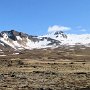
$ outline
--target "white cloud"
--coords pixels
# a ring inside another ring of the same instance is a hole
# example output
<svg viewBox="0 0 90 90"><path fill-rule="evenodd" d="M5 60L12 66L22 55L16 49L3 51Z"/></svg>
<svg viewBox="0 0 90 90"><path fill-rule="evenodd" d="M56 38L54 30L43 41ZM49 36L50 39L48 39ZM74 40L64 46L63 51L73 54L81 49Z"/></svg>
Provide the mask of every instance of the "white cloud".
<svg viewBox="0 0 90 90"><path fill-rule="evenodd" d="M86 29L81 29L80 31L84 32L88 31Z"/></svg>
<svg viewBox="0 0 90 90"><path fill-rule="evenodd" d="M80 31L82 32L86 32L88 30L86 29L81 26L77 26L76 28Z"/></svg>
<svg viewBox="0 0 90 90"><path fill-rule="evenodd" d="M70 27L61 26L57 25L52 25L54 26L49 26L48 31L49 32L62 31L67 31L71 29Z"/></svg>

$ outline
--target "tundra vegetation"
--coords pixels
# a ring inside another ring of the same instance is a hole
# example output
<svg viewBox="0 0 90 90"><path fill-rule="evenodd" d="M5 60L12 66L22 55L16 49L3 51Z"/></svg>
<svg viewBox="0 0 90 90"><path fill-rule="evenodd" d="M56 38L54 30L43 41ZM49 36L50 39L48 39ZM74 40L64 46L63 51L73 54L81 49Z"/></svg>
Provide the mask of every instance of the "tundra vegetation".
<svg viewBox="0 0 90 90"><path fill-rule="evenodd" d="M7 50L2 53L5 55L7 56L0 56L0 90L90 90L90 49L88 46L87 48L85 47L83 48L79 46L75 46L72 50L72 47L61 47L53 49L36 49L32 50L14 51L9 51ZM18 53L20 54L17 54Z"/></svg>

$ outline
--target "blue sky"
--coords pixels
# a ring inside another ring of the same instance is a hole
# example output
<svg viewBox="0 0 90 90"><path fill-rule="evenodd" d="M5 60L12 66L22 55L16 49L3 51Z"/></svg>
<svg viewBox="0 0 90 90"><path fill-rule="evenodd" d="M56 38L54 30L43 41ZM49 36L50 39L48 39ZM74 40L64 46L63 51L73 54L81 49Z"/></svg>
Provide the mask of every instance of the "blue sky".
<svg viewBox="0 0 90 90"><path fill-rule="evenodd" d="M79 34L84 33L90 33L90 0L0 0L0 31L5 30L9 30L14 29L18 31L23 32L34 35L41 35L46 33L50 31L50 30L53 31L54 29L57 30L62 30L68 33L75 33Z"/></svg>

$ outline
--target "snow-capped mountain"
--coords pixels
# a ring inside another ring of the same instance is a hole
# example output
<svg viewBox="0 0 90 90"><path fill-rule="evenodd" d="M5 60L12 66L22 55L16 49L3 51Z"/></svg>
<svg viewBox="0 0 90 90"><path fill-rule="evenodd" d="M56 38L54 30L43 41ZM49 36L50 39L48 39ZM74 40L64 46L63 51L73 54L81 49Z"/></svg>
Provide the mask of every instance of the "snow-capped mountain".
<svg viewBox="0 0 90 90"><path fill-rule="evenodd" d="M9 31L2 31L0 34L0 42L1 46L6 47L6 46L11 47L14 49L18 50L21 49L28 49L41 48L45 48L54 46L59 45L60 45L61 42L58 40L53 39L49 37L41 37L29 35L24 33L15 31L16 30L13 30Z"/></svg>
<svg viewBox="0 0 90 90"><path fill-rule="evenodd" d="M10 31L2 31L0 34L0 49L7 48L11 48L16 50L25 49L33 49L38 48L36 49L42 48L55 47L59 47L61 45L75 45L79 44L77 45L82 45L89 46L90 42L90 34L83 34L79 35L75 34L65 34L61 31L59 31L55 32L40 36L34 36L30 35L20 32L14 31L16 30L12 30Z"/></svg>
<svg viewBox="0 0 90 90"><path fill-rule="evenodd" d="M48 37L49 37L56 40L60 41L62 43L59 45L83 45L88 46L90 43L90 34L64 34L62 31L59 31L49 34L43 36Z"/></svg>

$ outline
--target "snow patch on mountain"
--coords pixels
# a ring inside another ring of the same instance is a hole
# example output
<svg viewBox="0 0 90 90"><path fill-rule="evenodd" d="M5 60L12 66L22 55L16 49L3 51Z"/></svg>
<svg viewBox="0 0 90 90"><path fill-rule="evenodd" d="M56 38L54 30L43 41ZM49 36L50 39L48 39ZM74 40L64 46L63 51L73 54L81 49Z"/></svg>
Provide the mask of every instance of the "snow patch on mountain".
<svg viewBox="0 0 90 90"><path fill-rule="evenodd" d="M90 34L83 34L79 35L75 34L66 34L61 31L54 32L46 34L47 35L38 36L34 36L26 34L21 32L17 32L17 31L12 30L10 31L4 31L0 33L0 45L3 45L5 48L5 46L9 46L13 48L14 49L18 50L23 49L36 49L34 48L38 49L43 48L49 48L47 47L51 48L55 48L60 46L61 45L66 45L70 46L75 45L84 45L88 47L90 46Z"/></svg>
<svg viewBox="0 0 90 90"><path fill-rule="evenodd" d="M65 33L58 31L60 32L55 32L58 34L52 33L45 35L41 36L44 37L50 37L56 40L61 41L61 45L78 45L76 44L80 45L78 44L85 45L87 46L90 42L90 34L63 34Z"/></svg>

